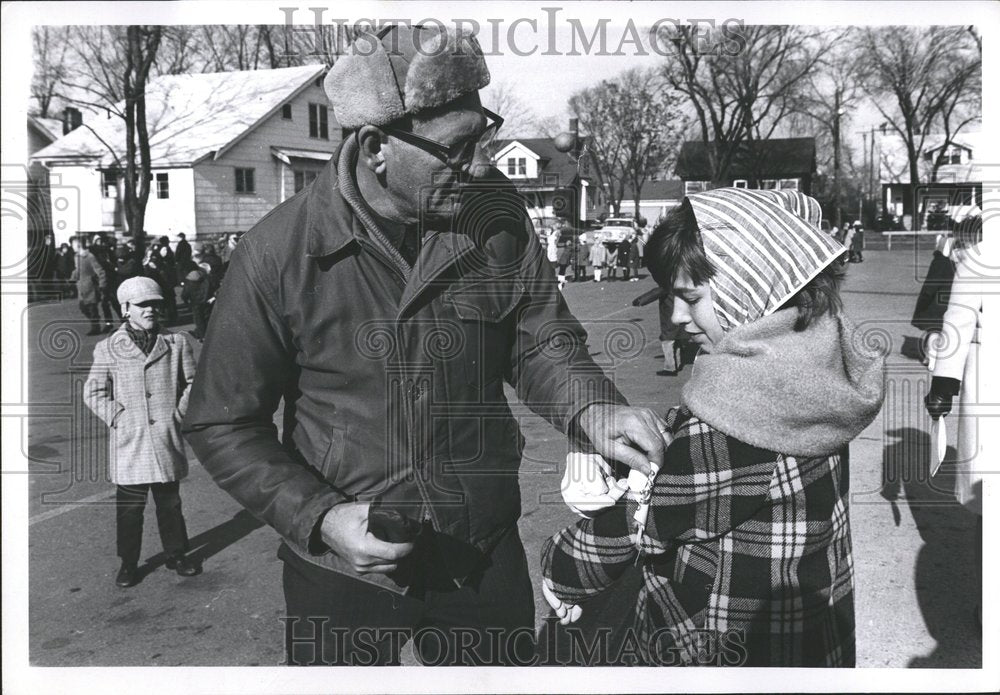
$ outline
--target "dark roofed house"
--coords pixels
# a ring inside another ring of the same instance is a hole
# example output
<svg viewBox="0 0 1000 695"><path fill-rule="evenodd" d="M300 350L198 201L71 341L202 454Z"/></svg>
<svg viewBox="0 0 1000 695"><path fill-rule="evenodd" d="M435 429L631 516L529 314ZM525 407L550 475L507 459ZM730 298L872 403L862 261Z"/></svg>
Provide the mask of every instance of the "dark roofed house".
<svg viewBox="0 0 1000 695"><path fill-rule="evenodd" d="M816 167L816 154L815 139L811 137L755 141L741 144L733 155L725 179L715 180L711 154L715 142L689 141L683 143L674 172L684 183L685 195L720 187L732 187L758 189L795 189L809 194ZM724 156L724 152L718 149L716 158Z"/></svg>

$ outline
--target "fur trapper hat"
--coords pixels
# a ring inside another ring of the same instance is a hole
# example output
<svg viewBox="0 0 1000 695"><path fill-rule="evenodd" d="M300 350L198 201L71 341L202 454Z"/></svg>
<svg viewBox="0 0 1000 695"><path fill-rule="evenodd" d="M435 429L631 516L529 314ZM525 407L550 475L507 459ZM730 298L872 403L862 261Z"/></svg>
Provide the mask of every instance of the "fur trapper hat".
<svg viewBox="0 0 1000 695"><path fill-rule="evenodd" d="M374 33L361 34L355 41L348 54L339 59L326 75L324 86L338 122L344 128L356 128L366 125L382 126L407 115L444 105L464 95L481 89L489 83L490 77L480 45L471 31L439 27L389 25Z"/></svg>

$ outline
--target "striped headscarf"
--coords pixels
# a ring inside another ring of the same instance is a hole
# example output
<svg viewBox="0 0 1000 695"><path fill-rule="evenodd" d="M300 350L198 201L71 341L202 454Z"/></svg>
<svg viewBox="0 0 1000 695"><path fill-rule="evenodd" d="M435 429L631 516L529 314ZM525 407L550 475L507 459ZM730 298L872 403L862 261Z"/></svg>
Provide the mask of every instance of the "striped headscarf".
<svg viewBox="0 0 1000 695"><path fill-rule="evenodd" d="M822 212L816 199L794 190L757 190L723 188L688 196L700 231L707 258L718 271L709 281L713 291L715 312L724 331L771 314L807 284L824 268L845 251L845 247L820 230Z"/></svg>

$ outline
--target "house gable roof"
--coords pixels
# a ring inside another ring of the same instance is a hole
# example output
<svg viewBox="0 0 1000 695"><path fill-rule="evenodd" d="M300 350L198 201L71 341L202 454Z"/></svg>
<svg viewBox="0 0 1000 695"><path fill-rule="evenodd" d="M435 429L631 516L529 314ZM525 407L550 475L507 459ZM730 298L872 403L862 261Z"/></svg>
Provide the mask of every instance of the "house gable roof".
<svg viewBox="0 0 1000 695"><path fill-rule="evenodd" d="M539 160L540 156L530 148L522 143L518 140L511 140L495 153L494 158L499 160L515 150L519 150L524 152L535 160Z"/></svg>
<svg viewBox="0 0 1000 695"><path fill-rule="evenodd" d="M737 151L728 173L730 179L774 178L812 174L816 169L815 139L811 137L766 140L743 144ZM713 172L710 155L714 142L686 141L682 146L675 169L675 174L684 180L711 180Z"/></svg>
<svg viewBox="0 0 1000 695"><path fill-rule="evenodd" d="M538 156L539 177L557 175L558 179L558 185L563 186L571 184L580 174L577 163L573 161L569 154L556 149L551 138L517 138L513 139L497 139L498 154L512 143L519 143L526 149ZM582 174L582 178L590 178L587 176Z"/></svg>
<svg viewBox="0 0 1000 695"><path fill-rule="evenodd" d="M154 165L159 167L191 164L215 153L222 153L278 110L281 105L304 89L326 69L322 64L298 67L238 72L172 75L155 78L147 86L146 103L151 155ZM41 160L96 160L100 165L111 166L115 161L108 146L112 146L121 157L125 150L125 122L117 117L100 114L89 118L83 125L35 154L33 158Z"/></svg>
<svg viewBox="0 0 1000 695"><path fill-rule="evenodd" d="M55 118L44 118L39 116L35 116L28 114L28 125L36 130L41 135L51 142L57 140L62 134L63 123L61 119Z"/></svg>

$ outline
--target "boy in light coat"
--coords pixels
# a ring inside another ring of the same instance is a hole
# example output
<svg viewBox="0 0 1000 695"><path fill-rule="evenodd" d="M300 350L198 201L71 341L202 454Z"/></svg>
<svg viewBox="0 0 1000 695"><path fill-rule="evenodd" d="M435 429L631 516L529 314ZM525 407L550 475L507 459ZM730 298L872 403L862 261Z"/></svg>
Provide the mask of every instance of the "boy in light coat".
<svg viewBox="0 0 1000 695"><path fill-rule="evenodd" d="M201 570L186 555L189 544L179 493L179 482L189 471L179 426L184 416L195 369L194 353L187 336L161 330L157 314L164 302L162 291L155 281L146 277L135 277L122 282L117 294L125 321L118 330L96 345L93 365L84 387L84 399L89 408L110 427L110 479L117 487L117 550L122 563L115 582L124 589L137 583L146 495L151 492L156 503L157 522L167 559L166 565L182 576L193 576Z"/></svg>

